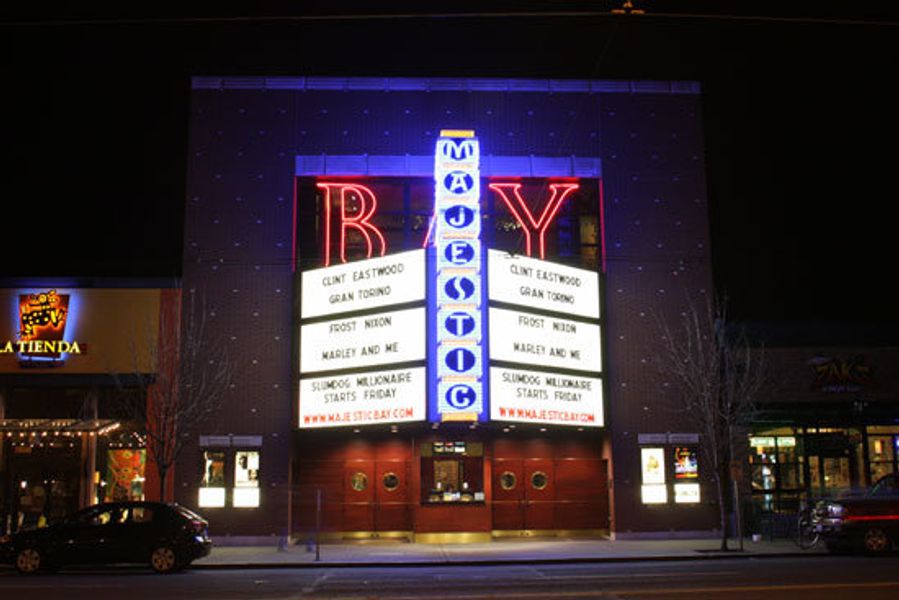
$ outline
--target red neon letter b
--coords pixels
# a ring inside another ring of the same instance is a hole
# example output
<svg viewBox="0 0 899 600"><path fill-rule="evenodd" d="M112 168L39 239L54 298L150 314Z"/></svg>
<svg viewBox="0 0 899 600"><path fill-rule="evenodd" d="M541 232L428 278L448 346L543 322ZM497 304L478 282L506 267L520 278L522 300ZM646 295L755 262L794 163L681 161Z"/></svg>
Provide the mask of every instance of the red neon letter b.
<svg viewBox="0 0 899 600"><path fill-rule="evenodd" d="M331 262L332 205L339 201L339 255L342 262L346 262L347 231L352 228L361 235L366 245L366 258L370 258L374 252L377 243L379 256L385 255L387 247L386 240L381 232L370 220L377 210L377 198L371 189L363 185L350 183L318 183L317 187L324 191L324 265L328 266ZM352 203L356 206L355 211L351 207Z"/></svg>

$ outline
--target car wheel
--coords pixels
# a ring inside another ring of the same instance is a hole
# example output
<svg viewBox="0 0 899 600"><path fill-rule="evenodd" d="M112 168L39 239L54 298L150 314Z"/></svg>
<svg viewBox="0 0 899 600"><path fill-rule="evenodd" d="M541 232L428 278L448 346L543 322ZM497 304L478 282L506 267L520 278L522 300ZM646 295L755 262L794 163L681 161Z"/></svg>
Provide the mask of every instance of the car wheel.
<svg viewBox="0 0 899 600"><path fill-rule="evenodd" d="M178 563L176 555L173 549L168 546L159 546L151 553L150 560L151 567L158 573L170 573L178 569Z"/></svg>
<svg viewBox="0 0 899 600"><path fill-rule="evenodd" d="M890 541L887 535L883 529L875 527L867 529L864 534L864 548L867 553L876 554L883 553L889 549L890 545Z"/></svg>
<svg viewBox="0 0 899 600"><path fill-rule="evenodd" d="M42 553L36 548L30 547L20 550L16 556L15 566L19 573L26 574L33 574L40 570L42 566L43 558Z"/></svg>

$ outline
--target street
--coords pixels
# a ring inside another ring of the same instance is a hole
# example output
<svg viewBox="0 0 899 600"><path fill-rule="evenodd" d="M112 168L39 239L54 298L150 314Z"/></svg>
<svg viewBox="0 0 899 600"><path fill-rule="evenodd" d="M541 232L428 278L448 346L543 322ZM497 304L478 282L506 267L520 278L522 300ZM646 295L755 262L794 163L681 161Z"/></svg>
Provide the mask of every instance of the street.
<svg viewBox="0 0 899 600"><path fill-rule="evenodd" d="M24 577L5 567L0 573L0 598L26 597L32 600L70 598L149 600L154 599L310 599L347 598L390 600L422 598L444 598L464 600L561 598L568 599L677 599L702 600L726 597L747 600L780 598L825 600L851 597L855 600L896 598L899 593L899 556L881 558L817 556L797 558L735 559L617 562L490 566L453 566L354 568L195 569L171 576L154 575L147 568L72 570L58 574Z"/></svg>

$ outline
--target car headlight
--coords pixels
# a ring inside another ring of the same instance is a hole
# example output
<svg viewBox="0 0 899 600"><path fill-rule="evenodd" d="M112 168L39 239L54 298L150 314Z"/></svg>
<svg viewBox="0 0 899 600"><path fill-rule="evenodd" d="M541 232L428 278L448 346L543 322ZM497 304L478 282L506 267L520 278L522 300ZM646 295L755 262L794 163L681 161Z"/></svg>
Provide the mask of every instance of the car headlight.
<svg viewBox="0 0 899 600"><path fill-rule="evenodd" d="M827 507L827 516L832 518L837 517L841 517L845 515L847 511L843 505L835 503L830 503Z"/></svg>

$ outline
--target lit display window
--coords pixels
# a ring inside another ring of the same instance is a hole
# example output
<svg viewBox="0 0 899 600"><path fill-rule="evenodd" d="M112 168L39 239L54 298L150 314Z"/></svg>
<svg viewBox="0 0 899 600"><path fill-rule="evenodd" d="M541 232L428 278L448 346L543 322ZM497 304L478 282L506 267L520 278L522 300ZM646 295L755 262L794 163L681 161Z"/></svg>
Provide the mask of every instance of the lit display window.
<svg viewBox="0 0 899 600"><path fill-rule="evenodd" d="M665 485L655 484L641 486L641 499L643 504L663 504L667 503L667 489Z"/></svg>
<svg viewBox="0 0 899 600"><path fill-rule="evenodd" d="M203 454L203 460L204 466L198 501L199 507L225 507L225 467L226 453L222 450L206 450Z"/></svg>
<svg viewBox="0 0 899 600"><path fill-rule="evenodd" d="M258 507L260 502L259 477L259 466L260 456L258 451L236 451L235 456L235 464L233 498L233 506L238 507Z"/></svg>
<svg viewBox="0 0 899 600"><path fill-rule="evenodd" d="M674 501L678 504L700 503L700 490L698 469L697 452L695 448L682 446L677 446L673 448L674 468Z"/></svg>
<svg viewBox="0 0 899 600"><path fill-rule="evenodd" d="M641 448L641 472L642 478L641 497L643 504L662 504L667 503L668 496L666 483L665 456L663 448Z"/></svg>
<svg viewBox="0 0 899 600"><path fill-rule="evenodd" d="M675 503L683 504L696 503L700 503L700 487L698 483L674 483L674 495Z"/></svg>

